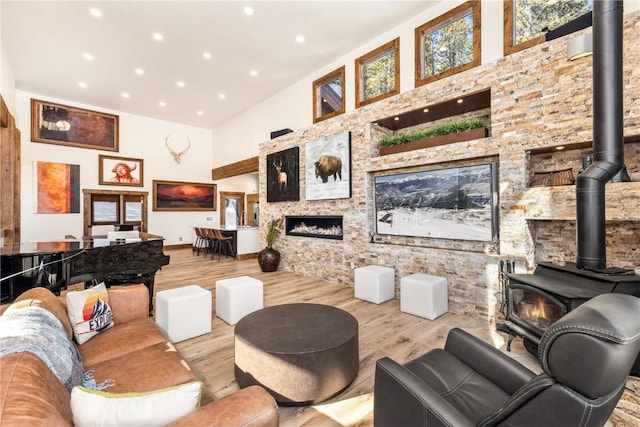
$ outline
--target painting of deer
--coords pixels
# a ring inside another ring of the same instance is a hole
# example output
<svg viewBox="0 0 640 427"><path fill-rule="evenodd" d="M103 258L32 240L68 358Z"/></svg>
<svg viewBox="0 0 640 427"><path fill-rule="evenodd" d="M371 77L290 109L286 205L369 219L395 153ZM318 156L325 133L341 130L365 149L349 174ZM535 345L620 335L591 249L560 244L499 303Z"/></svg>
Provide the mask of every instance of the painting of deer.
<svg viewBox="0 0 640 427"><path fill-rule="evenodd" d="M279 164L273 163L273 165L275 168L277 172L277 178L280 191L282 191L286 190L287 184L287 173L282 171L282 162L281 160Z"/></svg>
<svg viewBox="0 0 640 427"><path fill-rule="evenodd" d="M299 147L294 147L289 149L267 155L266 163L267 167L267 202L288 201L299 201Z"/></svg>

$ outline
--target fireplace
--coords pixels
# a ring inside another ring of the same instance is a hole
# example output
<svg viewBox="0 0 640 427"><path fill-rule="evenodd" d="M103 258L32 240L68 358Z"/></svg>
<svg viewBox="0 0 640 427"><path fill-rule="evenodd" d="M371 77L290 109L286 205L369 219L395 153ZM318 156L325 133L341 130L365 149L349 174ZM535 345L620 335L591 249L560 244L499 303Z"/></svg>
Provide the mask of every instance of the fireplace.
<svg viewBox="0 0 640 427"><path fill-rule="evenodd" d="M515 283L509 287L508 316L513 322L533 331L540 337L547 328L566 314L566 305L551 294L543 291L535 287L519 283Z"/></svg>
<svg viewBox="0 0 640 427"><path fill-rule="evenodd" d="M343 216L285 216L285 231L286 235L341 240L343 239Z"/></svg>

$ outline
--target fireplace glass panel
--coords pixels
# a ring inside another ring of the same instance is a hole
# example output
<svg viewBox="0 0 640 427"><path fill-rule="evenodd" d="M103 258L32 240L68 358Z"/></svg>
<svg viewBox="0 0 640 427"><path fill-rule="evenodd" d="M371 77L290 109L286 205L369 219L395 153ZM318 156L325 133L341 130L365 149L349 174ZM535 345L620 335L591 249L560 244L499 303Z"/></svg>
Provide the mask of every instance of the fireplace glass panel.
<svg viewBox="0 0 640 427"><path fill-rule="evenodd" d="M342 216L285 216L285 231L287 235L291 235L300 236L342 240L343 234L342 224L343 220Z"/></svg>
<svg viewBox="0 0 640 427"><path fill-rule="evenodd" d="M510 301L509 308L511 320L523 326L533 330L542 335L546 329L566 314L566 308L561 302L552 296L542 291L532 287L521 285L509 287L509 295Z"/></svg>

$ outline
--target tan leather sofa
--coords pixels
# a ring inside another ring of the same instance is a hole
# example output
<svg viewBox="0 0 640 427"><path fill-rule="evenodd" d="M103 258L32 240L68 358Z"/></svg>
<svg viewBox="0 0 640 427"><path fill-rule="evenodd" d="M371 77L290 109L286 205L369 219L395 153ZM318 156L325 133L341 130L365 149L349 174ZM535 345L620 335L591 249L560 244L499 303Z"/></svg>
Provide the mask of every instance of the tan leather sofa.
<svg viewBox="0 0 640 427"><path fill-rule="evenodd" d="M105 391L116 393L146 392L174 386L193 381L197 379L183 358L148 314L148 290L143 284L109 288L109 296L116 325L77 347L81 356L84 371L93 370L94 379L98 383L106 379L114 380L115 385ZM30 352L18 352L0 358L0 425L5 426L72 426L73 422L70 393L44 362ZM248 387L221 399L210 402L191 413L173 422L171 426L278 426L278 408L273 397L260 387ZM54 314L62 323L70 340L73 336L63 297L57 297L44 288L34 288L22 294L7 310L17 310L30 306L39 306Z"/></svg>

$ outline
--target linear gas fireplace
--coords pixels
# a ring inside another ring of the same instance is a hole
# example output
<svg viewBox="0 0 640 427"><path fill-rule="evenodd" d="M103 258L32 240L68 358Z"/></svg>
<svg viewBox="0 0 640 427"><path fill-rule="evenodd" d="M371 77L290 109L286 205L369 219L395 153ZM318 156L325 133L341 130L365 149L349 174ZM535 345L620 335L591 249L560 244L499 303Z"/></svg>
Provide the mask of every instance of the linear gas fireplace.
<svg viewBox="0 0 640 427"><path fill-rule="evenodd" d="M343 240L343 216L285 216L285 231L287 235Z"/></svg>

